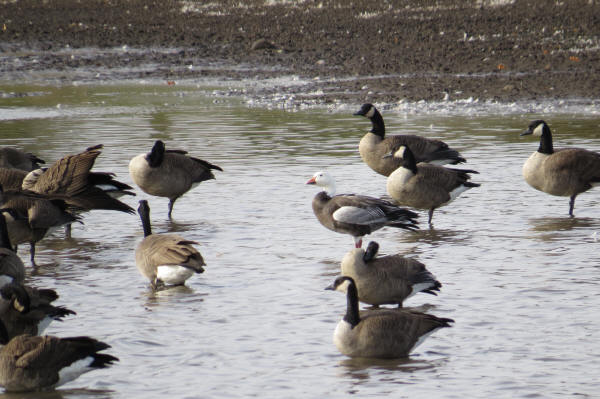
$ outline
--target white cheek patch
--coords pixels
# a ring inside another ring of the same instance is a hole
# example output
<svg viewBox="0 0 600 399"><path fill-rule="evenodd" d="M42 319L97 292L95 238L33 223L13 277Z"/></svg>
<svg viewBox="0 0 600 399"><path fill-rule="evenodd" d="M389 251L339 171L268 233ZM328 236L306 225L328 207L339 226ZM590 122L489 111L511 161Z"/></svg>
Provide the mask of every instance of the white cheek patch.
<svg viewBox="0 0 600 399"><path fill-rule="evenodd" d="M542 123L541 123L534 129L533 134L535 136L542 136L543 128L544 124Z"/></svg>
<svg viewBox="0 0 600 399"><path fill-rule="evenodd" d="M405 146L400 146L396 152L395 152L394 156L398 158L404 158L404 155L406 148Z"/></svg>
<svg viewBox="0 0 600 399"><path fill-rule="evenodd" d="M371 107L367 113L364 115L368 118L372 118L373 117L375 112L375 108L373 107Z"/></svg>

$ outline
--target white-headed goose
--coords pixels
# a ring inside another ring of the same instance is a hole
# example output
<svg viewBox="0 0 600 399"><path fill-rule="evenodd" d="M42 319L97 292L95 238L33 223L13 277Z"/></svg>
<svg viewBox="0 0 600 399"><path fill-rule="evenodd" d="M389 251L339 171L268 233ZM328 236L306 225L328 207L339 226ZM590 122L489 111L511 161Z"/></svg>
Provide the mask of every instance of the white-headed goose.
<svg viewBox="0 0 600 399"><path fill-rule="evenodd" d="M406 146L401 146L393 153L393 157L401 160L401 166L388 176L386 185L388 193L398 204L415 208L429 210L428 222L431 223L434 210L453 201L463 192L471 188L480 186L480 184L469 182L470 177L469 173L479 173L472 170L463 170L434 165L422 162L418 164L411 149Z"/></svg>
<svg viewBox="0 0 600 399"><path fill-rule="evenodd" d="M339 276L327 289L345 292L347 296L347 304L346 313L335 329L333 339L336 346L342 354L352 357L385 358L400 358L405 357L429 335L440 328L449 327L452 319L438 317L423 313L401 309L381 309L359 312L358 293L354 280L347 276Z"/></svg>
<svg viewBox="0 0 600 399"><path fill-rule="evenodd" d="M0 295L3 301L9 304L0 315L0 319L4 325L7 331L8 337L12 338L22 334L40 335L48 326L53 321L62 321L63 317L76 314L75 312L62 306L55 306L50 303L59 297L54 290L46 289L38 289L13 283L5 286L0 289Z"/></svg>
<svg viewBox="0 0 600 399"><path fill-rule="evenodd" d="M0 212L3 212L7 223L10 241L15 247L21 243L28 242L30 245L30 257L32 265L35 266L35 244L45 236L49 229L72 223L79 220L78 217L66 211L67 205L62 199L53 199L44 195L26 191L4 190L0 187Z"/></svg>
<svg viewBox="0 0 600 399"><path fill-rule="evenodd" d="M2 147L0 150L0 167L7 168L11 168L23 170L28 172L29 171L40 168L40 164L44 164L45 161L30 153L11 147Z"/></svg>
<svg viewBox="0 0 600 399"><path fill-rule="evenodd" d="M152 234L150 220L150 209L147 200L140 200L138 210L142 223L145 237L136 248L135 255L137 268L143 276L149 279L151 284L155 288L163 284L170 285L181 285L195 273L203 273L205 264L201 254L192 246L198 242L188 240L176 234Z"/></svg>
<svg viewBox="0 0 600 399"><path fill-rule="evenodd" d="M321 224L332 231L351 235L354 239L355 245L359 249L362 245L362 237L374 231L387 226L412 230L417 229L416 213L399 207L387 201L367 196L351 194L343 194L335 195L335 181L329 173L319 170L305 184L314 184L324 189L313 198L312 205L314 213Z"/></svg>
<svg viewBox="0 0 600 399"><path fill-rule="evenodd" d="M129 162L129 172L133 181L139 186L141 190L150 195L169 198L168 213L170 219L173 207L176 200L196 185L203 181L215 178L211 169L222 171L220 167L200 159L188 156L186 151L180 150L166 150L163 141L157 140L149 153L136 156Z"/></svg>
<svg viewBox="0 0 600 399"><path fill-rule="evenodd" d="M467 161L460 156L459 152L451 148L445 143L439 140L431 139L415 135L398 135L386 136L384 122L382 117L378 110L372 104L368 103L363 105L354 115L358 115L366 117L370 119L372 124L372 129L361 140L359 144L359 152L364 162L372 169L381 175L388 176L401 165L401 159L393 158L384 158L385 155L403 145L408 146L412 149L418 162L426 162L439 165L446 164L455 164Z"/></svg>
<svg viewBox="0 0 600 399"><path fill-rule="evenodd" d="M134 209L116 198L124 195L136 195L130 191L132 187L115 179L113 173L105 172L91 172L96 159L101 153L102 145L95 145L80 153L63 157L45 170L38 169L31 172L23 179L22 189L38 193L61 198L68 204L70 210L78 213L96 209L113 210L134 214ZM67 235L70 235L70 224L67 228Z"/></svg>
<svg viewBox="0 0 600 399"><path fill-rule="evenodd" d="M5 344L0 350L0 386L4 387L6 392L22 392L51 390L75 379L85 372L108 367L120 359L108 354L98 352L110 348L108 344L86 336L62 338L50 336L34 336L27 334L21 335L9 340L7 336L5 327L0 322L0 344Z"/></svg>
<svg viewBox="0 0 600 399"><path fill-rule="evenodd" d="M523 166L523 176L529 185L536 189L555 196L570 196L569 215L573 216L575 199L577 195L595 186L600 185L600 154L589 150L578 148L566 148L554 150L551 132L545 121L541 120L535 120L529 124L529 128L520 135L533 135L541 138L538 150L531 155Z"/></svg>
<svg viewBox="0 0 600 399"><path fill-rule="evenodd" d="M358 248L352 250L345 255L341 263L341 275L353 278L357 287L360 301L375 306L386 304L396 304L401 307L404 300L419 292L423 292L435 295L441 286L440 282L436 280L435 276L426 269L425 265L418 261L398 255L376 256L379 249L378 243L371 241L365 250Z"/></svg>

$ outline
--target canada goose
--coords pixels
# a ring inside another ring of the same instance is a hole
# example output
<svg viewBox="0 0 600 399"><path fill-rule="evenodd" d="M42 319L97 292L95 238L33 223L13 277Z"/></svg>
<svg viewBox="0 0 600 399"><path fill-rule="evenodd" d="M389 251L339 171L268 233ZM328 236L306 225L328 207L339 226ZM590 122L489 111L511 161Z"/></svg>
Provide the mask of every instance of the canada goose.
<svg viewBox="0 0 600 399"><path fill-rule="evenodd" d="M6 221L3 212L0 212L0 288L6 285L14 282L19 283L23 283L25 276L25 267L21 259L13 250L8 232Z"/></svg>
<svg viewBox="0 0 600 399"><path fill-rule="evenodd" d="M356 249L362 247L362 237L367 234L386 226L401 228L411 230L417 229L416 213L399 207L387 201L367 196L351 194L345 194L335 195L335 181L329 173L319 170L305 184L314 184L324 189L314 197L312 204L313 211L320 223L327 228L336 232L353 235Z"/></svg>
<svg viewBox="0 0 600 399"><path fill-rule="evenodd" d="M170 219L175 201L193 187L203 181L216 178L210 169L222 171L220 167L200 159L188 156L186 151L178 150L166 150L163 141L157 140L149 153L136 156L129 162L129 172L134 182L139 186L141 190L150 195L169 198L168 215Z"/></svg>
<svg viewBox="0 0 600 399"><path fill-rule="evenodd" d="M356 285L353 279L347 276L340 276L326 289L346 292L347 298L347 304L346 313L335 329L333 339L335 344L341 353L351 357L394 358L407 357L411 351L415 348L430 334L440 328L449 327L453 320L448 318L439 318L435 316L423 313L401 309L381 309L359 312L358 295Z"/></svg>
<svg viewBox="0 0 600 399"><path fill-rule="evenodd" d="M204 272L205 263L201 255L192 245L198 243L184 238L176 234L152 234L150 220L150 209L147 200L140 200L138 210L141 219L145 237L136 248L135 255L137 268L143 276L149 279L154 289L162 284L173 285L182 285L192 274Z"/></svg>
<svg viewBox="0 0 600 399"><path fill-rule="evenodd" d="M28 173L29 172L19 169L0 167L0 183L4 189L11 190L16 190L21 189L22 184L23 180Z"/></svg>
<svg viewBox="0 0 600 399"><path fill-rule="evenodd" d="M0 323L0 344L6 344L0 350L0 386L3 386L6 392L20 392L50 390L73 380L85 372L110 366L119 359L111 355L97 352L110 348L108 344L86 336L62 338L50 336L33 336L28 334L20 335L10 340L8 338L5 326Z"/></svg>
<svg viewBox="0 0 600 399"><path fill-rule="evenodd" d="M0 150L0 167L18 169L26 171L29 171L40 168L39 164L43 164L46 162L30 153L11 147L2 147Z"/></svg>
<svg viewBox="0 0 600 399"><path fill-rule="evenodd" d="M35 260L35 244L45 236L49 229L78 221L78 217L66 211L67 204L63 200L55 199L49 199L49 197L31 192L17 191L13 190L5 191L0 186L0 212L3 212L7 223L10 241L16 247L19 243L28 242L30 245L30 257L32 265L36 267Z"/></svg>
<svg viewBox="0 0 600 399"><path fill-rule="evenodd" d="M10 338L23 334L40 335L52 321L62 321L62 318L68 315L75 315L75 312L65 307L52 305L50 302L59 296L52 290L40 290L13 283L0 288L0 295L3 301L10 304L0 315L0 319L4 325ZM54 296L50 296L53 292Z"/></svg>
<svg viewBox="0 0 600 399"><path fill-rule="evenodd" d="M375 306L386 304L396 304L401 307L404 300L419 292L423 292L436 295L435 291L439 291L441 284L426 268L424 264L416 260L397 255L391 255L376 257L379 247L378 243L371 241L365 250L358 248L353 249L344 256L341 263L341 275L353 278L357 287L360 301Z"/></svg>
<svg viewBox="0 0 600 399"><path fill-rule="evenodd" d="M569 215L573 216L574 205L576 196L581 193L600 184L600 154L585 149L575 148L566 148L555 150L553 147L551 131L544 120L536 120L531 122L528 129L520 135L532 135L540 137L540 145L537 151L530 156L523 166L523 175L527 183L535 189L557 196L570 196Z"/></svg>
<svg viewBox="0 0 600 399"><path fill-rule="evenodd" d="M387 158L383 156L403 145L410 146L415 153L417 162L426 162L439 165L446 164L454 164L466 162L456 150L449 148L447 144L439 140L431 139L415 135L399 135L385 136L385 127L383 119L378 110L371 103L365 103L354 115L364 116L370 119L372 124L372 129L361 140L359 144L359 152L364 162L377 173L388 176L401 165L401 159Z"/></svg>
<svg viewBox="0 0 600 399"><path fill-rule="evenodd" d="M401 166L388 176L386 186L388 194L400 205L429 210L428 222L431 223L434 210L453 201L463 192L471 188L480 186L480 184L469 182L469 173L479 173L473 170L462 170L424 163L417 163L415 158L410 148L402 145L392 156L402 160Z"/></svg>
<svg viewBox="0 0 600 399"><path fill-rule="evenodd" d="M101 154L102 145L95 145L78 154L65 156L53 164L46 170L38 169L31 172L25 177L21 188L38 193L62 198L68 204L71 211L82 212L97 209L114 210L134 214L134 209L115 198L124 195L136 196L134 192L129 191L132 187L115 179L113 173L103 172L92 172L91 170L97 157ZM67 236L70 236L70 224L67 228Z"/></svg>

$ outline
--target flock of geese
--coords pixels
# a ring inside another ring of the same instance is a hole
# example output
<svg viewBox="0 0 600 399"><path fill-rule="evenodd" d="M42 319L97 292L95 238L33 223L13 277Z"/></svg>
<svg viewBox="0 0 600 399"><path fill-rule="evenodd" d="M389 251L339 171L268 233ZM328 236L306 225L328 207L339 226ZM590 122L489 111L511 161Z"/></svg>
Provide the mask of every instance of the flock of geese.
<svg viewBox="0 0 600 399"><path fill-rule="evenodd" d="M432 332L451 325L454 320L403 308L403 301L420 292L436 295L442 285L420 261L397 255L378 256L379 244L373 241L362 249L363 237L387 226L409 230L418 229L417 213L402 206L428 211L428 221L431 227L434 210L451 203L463 192L480 185L469 180L476 171L445 166L467 162L460 154L443 142L413 135L386 136L383 118L373 104L364 104L356 114L370 119L373 128L360 140L359 151L364 162L376 172L387 177L386 187L391 200L355 194L336 194L334 178L326 171L318 171L306 182L323 188L311 202L317 220L329 230L353 236L354 248L341 260L341 273L327 289L344 292L347 299L346 313L335 329L334 344L346 356L388 358L405 357ZM30 263L35 267L35 245L51 230L64 225L67 237L71 234L70 224L80 222L88 211L103 209L132 214L136 211L118 198L136 195L132 187L116 179L114 173L92 171L95 160L101 153L102 145L96 145L78 154L65 156L45 169L42 159L18 149L8 147L0 148L0 345L0 385L10 392L52 389L76 378L82 373L112 365L118 358L102 352L111 346L90 337L61 337L40 336L50 322L75 314L71 309L51 304L59 297L54 290L33 287L25 284L25 266L16 252L18 244L30 244ZM600 154L583 149L553 149L550 129L544 121L537 120L522 134L540 137L540 146L525 163L523 169L524 178L532 187L550 194L570 197L569 215L573 215L574 203L577 195L600 183ZM189 155L184 151L166 149L164 143L158 139L149 152L135 157L129 162L129 173L134 183L146 194L168 198L168 217L171 218L175 201L198 183L215 178L213 170L223 171L220 167ZM176 234L152 234L148 201L141 200L137 209L145 236L135 250L136 265L140 273L153 288L184 284L194 273L202 273L206 265L194 242ZM371 309L360 310L359 302L371 305Z"/></svg>
<svg viewBox="0 0 600 399"><path fill-rule="evenodd" d="M450 203L465 191L481 185L470 181L471 175L478 171L442 166L467 162L460 154L443 142L413 135L400 135L386 136L383 118L373 104L365 104L354 114L369 118L373 127L359 142L359 152L362 159L372 170L387 177L386 190L392 201L356 194L336 194L334 178L325 171L318 171L306 182L323 188L311 201L314 214L323 226L335 232L352 235L356 248L344 256L341 265L341 274L327 289L341 291L347 295L346 312L334 331L334 342L341 353L349 356L387 358L405 357L430 334L443 327L449 327L453 320L402 308L405 299L419 292L435 294L442 285L420 262L397 255L377 257L379 246L376 242L370 242L366 250L361 249L363 236L387 226L411 230L417 229L417 213L400 206L405 206L428 211L428 221L431 228L434 210ZM535 120L522 135L540 136L540 146L523 165L524 179L534 188L553 195L570 197L569 215L573 216L574 202L577 195L600 183L600 154L588 150L576 148L553 150L550 128L543 120ZM359 311L359 301L371 305L372 309ZM398 309L378 307L385 304L397 305Z"/></svg>
<svg viewBox="0 0 600 399"><path fill-rule="evenodd" d="M47 168L42 168L43 160L33 155L11 147L0 148L0 346L0 385L8 392L20 392L52 389L73 380L83 373L96 369L108 367L119 359L102 351L111 347L107 344L87 336L61 338L40 335L51 322L76 313L70 309L52 304L59 296L54 290L37 288L25 284L25 266L16 252L18 244L29 243L31 264L35 268L35 245L52 229L65 225L65 235L70 236L72 223L80 222L84 213L96 209L110 210L134 214L135 210L118 199L123 196L133 196L132 187L115 179L114 173L92 171L95 160L101 153L102 145L96 145L78 154L65 156ZM146 194L169 198L168 216L171 217L175 201L194 186L203 181L216 178L211 171L223 169L206 161L189 156L185 151L167 149L160 139L147 154L141 154L130 161L129 169L132 179ZM156 288L166 285L181 285L195 273L202 273L205 263L194 242L176 234L152 234L149 206L147 200L140 200L138 210L145 236L135 250L136 265L140 273Z"/></svg>

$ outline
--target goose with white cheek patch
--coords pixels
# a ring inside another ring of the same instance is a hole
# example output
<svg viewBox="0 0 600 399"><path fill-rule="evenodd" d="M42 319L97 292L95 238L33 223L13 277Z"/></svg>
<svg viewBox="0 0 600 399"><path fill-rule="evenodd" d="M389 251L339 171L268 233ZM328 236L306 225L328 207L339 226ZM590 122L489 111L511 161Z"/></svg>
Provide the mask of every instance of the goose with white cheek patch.
<svg viewBox="0 0 600 399"><path fill-rule="evenodd" d="M464 170L417 162L411 149L406 146L401 146L393 154L388 154L387 157L394 157L402 160L401 166L388 176L386 186L388 194L400 205L429 210L428 221L431 225L434 210L451 202L465 191L481 185L469 181L471 173L479 173L473 170Z"/></svg>
<svg viewBox="0 0 600 399"><path fill-rule="evenodd" d="M419 292L435 295L442 285L426 268L424 264L416 260L397 255L377 256L380 245L372 240L368 245L366 250L358 248L352 250L345 255L341 263L341 275L353 278L358 290L359 301L376 307L386 304L396 304L401 308L404 300Z"/></svg>
<svg viewBox="0 0 600 399"><path fill-rule="evenodd" d="M333 231L351 235L354 239L356 249L362 247L362 237L386 226L414 230L418 228L416 219L418 215L411 211L399 207L387 201L367 196L351 194L343 194L335 195L335 181L328 172L320 171L305 183L316 185L324 189L314 197L312 204L313 211L320 223L327 228Z"/></svg>
<svg viewBox="0 0 600 399"><path fill-rule="evenodd" d="M22 334L40 335L49 325L52 321L62 321L63 317L70 315L75 315L75 312L62 306L55 306L50 303L59 297L54 290L27 287L21 284L12 283L1 288L0 291L1 303L5 304L8 303L8 306L3 305L0 315L0 320L5 326L9 339Z"/></svg>
<svg viewBox="0 0 600 399"><path fill-rule="evenodd" d="M179 150L166 150L165 145L161 140L157 140L149 153L136 156L129 162L129 172L132 179L144 192L150 195L169 198L168 217L171 218L174 203L181 196L201 182L206 180L215 179L212 169L222 171L220 167L203 160L188 156L187 151Z"/></svg>
<svg viewBox="0 0 600 399"><path fill-rule="evenodd" d="M556 196L570 196L569 209L569 215L573 216L575 199L579 194L588 190L595 186L600 185L600 153L578 148L553 149L551 130L544 120L536 120L531 122L528 129L520 135L532 135L540 138L540 144L538 150L531 155L523 166L523 176L529 185L538 190Z"/></svg>
<svg viewBox="0 0 600 399"><path fill-rule="evenodd" d="M359 152L364 162L377 173L388 176L401 165L401 159L395 158L384 158L384 155L401 146L409 146L414 152L417 162L426 162L439 165L448 164L455 164L466 162L464 158L460 156L459 152L451 148L445 143L439 140L427 138L415 135L385 135L385 125L382 117L380 113L373 104L368 103L362 105L361 109L353 114L369 118L372 124L372 129L361 140L359 144Z"/></svg>
<svg viewBox="0 0 600 399"><path fill-rule="evenodd" d="M347 296L347 305L346 312L334 331L333 341L342 354L352 357L381 358L401 358L406 357L429 335L440 328L449 327L453 320L418 312L401 309L381 309L359 312L358 294L355 282L351 277L339 276L327 289L345 292Z"/></svg>
<svg viewBox="0 0 600 399"><path fill-rule="evenodd" d="M137 268L143 276L149 279L154 289L162 285L182 285L195 273L203 273L205 264L201 254L192 246L198 242L188 240L176 234L152 234L150 220L150 209L147 200L140 200L138 210L142 223L145 237L136 248L135 255Z"/></svg>
<svg viewBox="0 0 600 399"><path fill-rule="evenodd" d="M82 336L78 337L61 338L50 336L32 336L28 334L20 335L9 340L7 336L5 327L0 321L0 344L5 344L0 350L0 386L4 387L6 392L25 392L50 390L74 380L82 374L97 369L107 368L119 359L111 355L98 352L111 348L108 344L89 337Z"/></svg>

